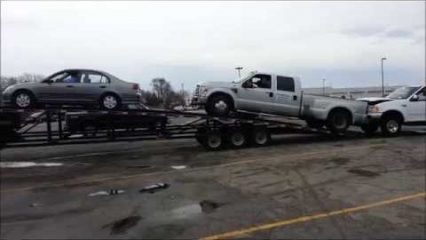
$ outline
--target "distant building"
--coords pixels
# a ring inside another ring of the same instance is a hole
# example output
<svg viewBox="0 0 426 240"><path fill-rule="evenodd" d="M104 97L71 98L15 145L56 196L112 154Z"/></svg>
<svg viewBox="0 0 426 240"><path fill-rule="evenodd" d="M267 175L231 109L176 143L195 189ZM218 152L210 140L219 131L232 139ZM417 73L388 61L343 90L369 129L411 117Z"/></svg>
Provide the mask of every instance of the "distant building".
<svg viewBox="0 0 426 240"><path fill-rule="evenodd" d="M317 95L324 95L324 91L326 96L337 97L349 99L354 99L364 97L382 97L382 87L369 87L347 88L336 88L326 87L324 90L321 86L320 88L304 88L303 90L305 93ZM401 86L385 86L385 95L390 93Z"/></svg>

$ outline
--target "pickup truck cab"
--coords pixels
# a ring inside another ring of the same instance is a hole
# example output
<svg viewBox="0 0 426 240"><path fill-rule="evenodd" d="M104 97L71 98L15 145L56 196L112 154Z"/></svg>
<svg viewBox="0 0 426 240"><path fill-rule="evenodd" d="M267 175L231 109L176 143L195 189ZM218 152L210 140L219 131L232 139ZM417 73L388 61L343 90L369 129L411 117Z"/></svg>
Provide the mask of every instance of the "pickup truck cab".
<svg viewBox="0 0 426 240"><path fill-rule="evenodd" d="M401 125L426 125L426 86L409 86L403 87L397 89L384 98L361 98L357 100L366 102L369 104L368 113L368 123L361 128L368 134L372 134L380 127L383 134L389 136L393 136L398 135L401 129Z"/></svg>
<svg viewBox="0 0 426 240"><path fill-rule="evenodd" d="M211 115L222 116L226 116L232 111L237 111L241 110L258 113L263 113L296 117L306 120L309 126L319 128L325 125L334 133L339 134L345 132L348 127L353 124L362 125L365 120L367 108L367 103L363 102L322 96L308 95L303 93L300 78L267 73L252 72L251 74L237 81L231 82L205 82L197 85L192 101L193 104L204 105L207 113Z"/></svg>

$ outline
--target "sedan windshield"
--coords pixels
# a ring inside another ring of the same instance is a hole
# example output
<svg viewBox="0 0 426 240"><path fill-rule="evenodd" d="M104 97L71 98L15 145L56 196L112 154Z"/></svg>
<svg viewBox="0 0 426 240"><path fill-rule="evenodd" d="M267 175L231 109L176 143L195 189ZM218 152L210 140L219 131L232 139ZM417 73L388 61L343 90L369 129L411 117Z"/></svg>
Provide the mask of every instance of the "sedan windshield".
<svg viewBox="0 0 426 240"><path fill-rule="evenodd" d="M394 99L405 99L411 96L419 87L402 87L395 90L387 96L387 98Z"/></svg>

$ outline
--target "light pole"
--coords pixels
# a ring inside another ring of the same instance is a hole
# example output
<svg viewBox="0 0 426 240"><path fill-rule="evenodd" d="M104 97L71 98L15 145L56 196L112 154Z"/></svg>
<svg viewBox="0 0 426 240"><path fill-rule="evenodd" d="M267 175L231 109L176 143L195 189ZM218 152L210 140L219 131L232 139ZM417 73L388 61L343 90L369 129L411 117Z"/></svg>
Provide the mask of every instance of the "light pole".
<svg viewBox="0 0 426 240"><path fill-rule="evenodd" d="M241 67L238 67L234 68L238 71L238 75L240 79L241 77L240 71L244 68L240 66Z"/></svg>
<svg viewBox="0 0 426 240"><path fill-rule="evenodd" d="M385 95L384 84L384 69L383 64L384 66L384 60L388 60L387 59L386 57L382 57L381 60L381 73L382 89L382 97L386 96Z"/></svg>
<svg viewBox="0 0 426 240"><path fill-rule="evenodd" d="M324 78L322 79L323 87L323 96L325 96L325 83L326 79Z"/></svg>

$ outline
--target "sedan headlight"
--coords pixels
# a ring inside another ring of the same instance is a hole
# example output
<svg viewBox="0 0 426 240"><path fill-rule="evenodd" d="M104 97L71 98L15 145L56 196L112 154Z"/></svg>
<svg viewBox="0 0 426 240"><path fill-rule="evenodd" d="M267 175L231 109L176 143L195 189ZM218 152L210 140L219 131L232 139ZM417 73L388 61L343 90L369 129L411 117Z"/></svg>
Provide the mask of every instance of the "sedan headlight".
<svg viewBox="0 0 426 240"><path fill-rule="evenodd" d="M368 112L373 113L379 113L380 112L380 108L378 106L374 105L372 106L368 106Z"/></svg>

